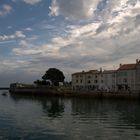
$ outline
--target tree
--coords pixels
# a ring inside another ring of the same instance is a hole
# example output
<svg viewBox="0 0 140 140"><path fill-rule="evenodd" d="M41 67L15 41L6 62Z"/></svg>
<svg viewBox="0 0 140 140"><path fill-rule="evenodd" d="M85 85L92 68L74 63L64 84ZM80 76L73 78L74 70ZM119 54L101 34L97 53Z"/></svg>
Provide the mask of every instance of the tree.
<svg viewBox="0 0 140 140"><path fill-rule="evenodd" d="M54 68L49 68L46 72L42 77L43 80L51 80L53 84L53 85L58 86L59 84L59 82L64 82L65 77L63 73L63 72L58 69Z"/></svg>
<svg viewBox="0 0 140 140"><path fill-rule="evenodd" d="M37 80L33 82L35 83L33 84L40 85L47 85L47 82L44 80Z"/></svg>

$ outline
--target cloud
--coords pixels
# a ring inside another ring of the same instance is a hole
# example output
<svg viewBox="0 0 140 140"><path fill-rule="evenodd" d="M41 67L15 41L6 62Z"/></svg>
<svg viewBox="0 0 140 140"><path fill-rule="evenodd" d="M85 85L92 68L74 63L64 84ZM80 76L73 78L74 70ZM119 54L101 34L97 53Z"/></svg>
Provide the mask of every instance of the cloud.
<svg viewBox="0 0 140 140"><path fill-rule="evenodd" d="M50 15L56 16L61 15L62 15L68 18L73 19L85 19L92 18L95 10L96 10L97 5L99 1L100 0L86 0L88 1L82 0L52 0L52 5L51 3L50 10L51 10Z"/></svg>
<svg viewBox="0 0 140 140"><path fill-rule="evenodd" d="M32 31L32 28L28 27L23 30L27 31Z"/></svg>
<svg viewBox="0 0 140 140"><path fill-rule="evenodd" d="M6 16L6 15L11 13L12 9L13 8L9 5L5 4L1 6L0 9L0 18L2 16Z"/></svg>
<svg viewBox="0 0 140 140"><path fill-rule="evenodd" d="M72 19L72 22L62 21L61 29L54 25L46 22L40 27L47 30L45 37L46 36L51 33L51 37L49 42L42 40L41 41L41 37L32 36L31 38L27 38L22 31L14 34L14 35L8 36L6 35L0 36L0 40L7 40L15 36L20 38L16 47L12 49L12 56L17 59L14 64L9 61L9 63L5 63L4 67L9 66L16 70L17 69L21 69L28 73L32 72L36 75L42 73L50 67L57 67L70 74L76 71L86 70L91 69L97 69L101 67L105 69L114 69L114 64L118 68L119 63L128 63L135 62L135 59L139 57L140 49L140 43L139 39L140 33L140 2L135 0L129 1L131 0L106 0L94 1L92 0L86 1L86 5L83 0L76 0L71 3L67 0L52 0L51 11L50 15L62 15L69 18L69 21ZM56 28L54 36L52 34L53 29ZM87 11L92 7L91 14ZM79 22L81 19L86 21L84 23ZM88 21L86 20L92 18L94 19L87 22ZM42 42L37 44L36 43L37 41ZM59 36L57 32L61 32ZM73 19L78 20L78 21L73 21ZM16 61L20 60L21 62Z"/></svg>
<svg viewBox="0 0 140 140"><path fill-rule="evenodd" d="M135 23L135 27L136 27L140 26L140 14L139 14L137 15L136 16Z"/></svg>
<svg viewBox="0 0 140 140"><path fill-rule="evenodd" d="M27 4L34 5L42 1L43 0L23 0L23 2L25 2Z"/></svg>
<svg viewBox="0 0 140 140"><path fill-rule="evenodd" d="M97 29L103 24L99 23L92 23L84 25L74 26L75 25L65 27L68 33L66 37L60 36L54 37L49 43L43 44L39 46L35 45L36 44L23 41L18 44L22 47L14 48L12 51L13 55L22 57L23 56L27 58L33 58L30 62L30 67L36 71L41 67L42 71L47 68L52 66L60 68L71 73L77 71L85 69L97 69L102 66L105 69L113 69L113 65L117 65L123 61L126 62L126 59L124 59L124 56L130 57L135 61L136 57L139 57L140 50L139 45L140 45L139 38L140 31L135 28L133 30L137 16L134 16L130 21L130 25L126 25L127 19L118 24L116 23L110 26L107 24L102 28L101 28L97 35ZM126 27L126 29L131 28L133 29L129 31L125 30L121 30Z"/></svg>
<svg viewBox="0 0 140 140"><path fill-rule="evenodd" d="M10 35L0 35L0 42L3 41L13 40L17 39L21 39L26 37L25 33L24 35L22 31L16 31L14 34Z"/></svg>

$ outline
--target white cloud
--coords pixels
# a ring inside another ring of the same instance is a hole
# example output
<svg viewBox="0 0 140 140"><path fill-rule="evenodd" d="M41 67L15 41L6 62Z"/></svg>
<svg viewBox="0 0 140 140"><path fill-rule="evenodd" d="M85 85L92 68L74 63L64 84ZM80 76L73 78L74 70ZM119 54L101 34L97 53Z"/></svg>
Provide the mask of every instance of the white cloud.
<svg viewBox="0 0 140 140"><path fill-rule="evenodd" d="M25 2L27 4L34 5L42 1L43 0L23 0L23 2Z"/></svg>
<svg viewBox="0 0 140 140"><path fill-rule="evenodd" d="M0 42L3 41L13 40L17 39L21 39L26 37L25 33L24 35L22 31L16 31L14 34L10 35L0 35Z"/></svg>
<svg viewBox="0 0 140 140"><path fill-rule="evenodd" d="M0 8L0 16L4 16L11 13L12 9L13 8L9 5L5 4L1 6L3 7Z"/></svg>
<svg viewBox="0 0 140 140"><path fill-rule="evenodd" d="M28 27L23 30L27 31L32 31L32 28Z"/></svg>
<svg viewBox="0 0 140 140"><path fill-rule="evenodd" d="M6 27L9 29L10 29L14 28L11 26Z"/></svg>
<svg viewBox="0 0 140 140"><path fill-rule="evenodd" d="M15 33L15 37L18 38L25 38L27 36L25 35L24 35L22 31L16 31Z"/></svg>

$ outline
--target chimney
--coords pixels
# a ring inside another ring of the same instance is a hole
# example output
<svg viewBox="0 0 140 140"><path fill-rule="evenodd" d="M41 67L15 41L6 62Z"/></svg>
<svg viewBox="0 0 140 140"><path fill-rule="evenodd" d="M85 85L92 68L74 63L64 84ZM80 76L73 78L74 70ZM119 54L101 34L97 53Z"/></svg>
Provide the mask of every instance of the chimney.
<svg viewBox="0 0 140 140"><path fill-rule="evenodd" d="M100 72L102 72L102 68L100 68Z"/></svg>
<svg viewBox="0 0 140 140"><path fill-rule="evenodd" d="M123 64L120 64L120 68L122 65Z"/></svg>

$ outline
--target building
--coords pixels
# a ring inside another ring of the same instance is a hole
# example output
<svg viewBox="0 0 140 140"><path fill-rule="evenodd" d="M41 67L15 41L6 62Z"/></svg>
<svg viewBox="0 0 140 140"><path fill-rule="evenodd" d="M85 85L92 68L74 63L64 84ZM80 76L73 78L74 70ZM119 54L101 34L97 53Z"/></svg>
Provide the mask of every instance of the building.
<svg viewBox="0 0 140 140"><path fill-rule="evenodd" d="M135 91L136 89L136 64L120 64L120 66L118 70L117 71L117 89L120 91Z"/></svg>
<svg viewBox="0 0 140 140"><path fill-rule="evenodd" d="M100 83L99 86L100 84L100 88L101 90L110 91L116 91L116 70L107 70L103 71L100 75Z"/></svg>
<svg viewBox="0 0 140 140"><path fill-rule="evenodd" d="M99 86L99 77L100 71L96 70L92 70L85 72L86 71L79 72L72 74L72 86L73 90L98 90Z"/></svg>
<svg viewBox="0 0 140 140"><path fill-rule="evenodd" d="M84 90L97 91L101 90L108 91L115 91L116 89L116 71L112 70L104 71L103 72L101 68L100 71L96 70L92 70L85 72L86 71L79 72L72 74L72 86L73 90Z"/></svg>
<svg viewBox="0 0 140 140"><path fill-rule="evenodd" d="M72 74L72 86L73 90L81 90L104 91L110 92L119 91L126 91L131 92L140 91L140 60L138 59L137 58L136 63L130 64L120 64L120 67L116 70L104 70L103 72L101 68L100 71L96 70L91 70L86 72L84 71Z"/></svg>
<svg viewBox="0 0 140 140"><path fill-rule="evenodd" d="M79 72L72 74L72 89L75 90L84 90L85 88L85 72L83 71L81 72Z"/></svg>
<svg viewBox="0 0 140 140"><path fill-rule="evenodd" d="M138 58L136 61L137 66L136 64L136 90L139 91L140 91L140 60Z"/></svg>

